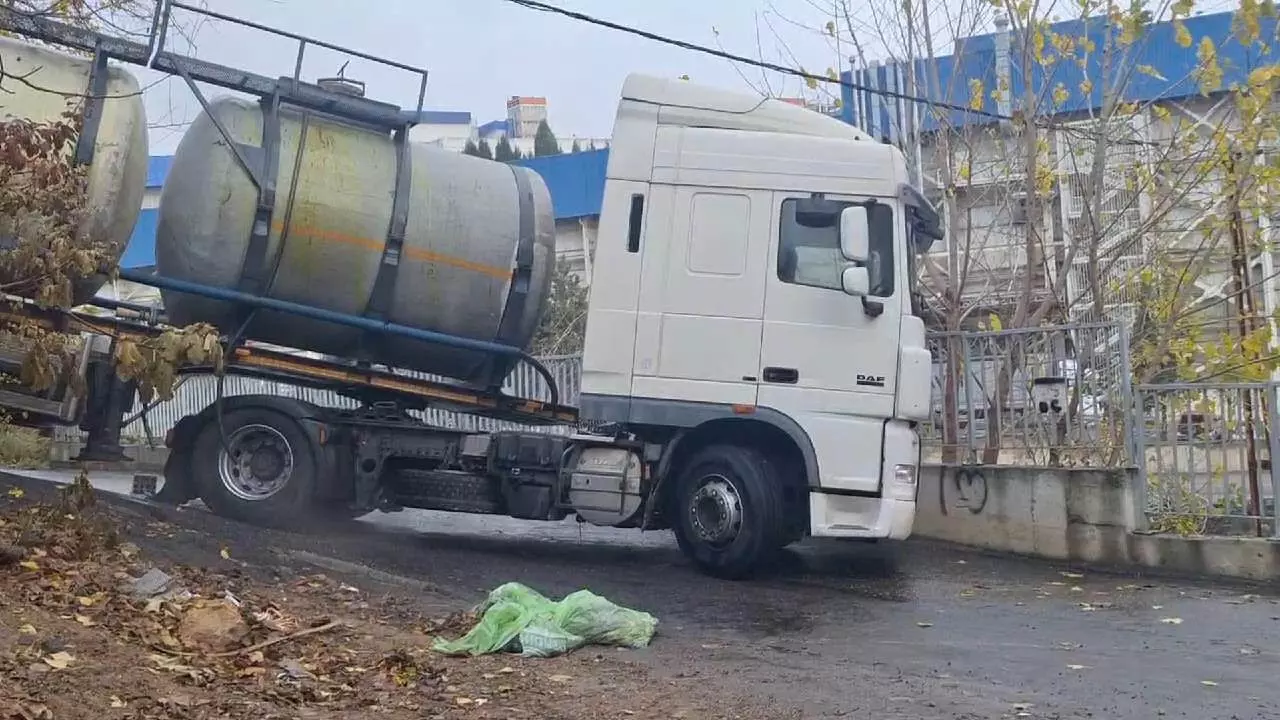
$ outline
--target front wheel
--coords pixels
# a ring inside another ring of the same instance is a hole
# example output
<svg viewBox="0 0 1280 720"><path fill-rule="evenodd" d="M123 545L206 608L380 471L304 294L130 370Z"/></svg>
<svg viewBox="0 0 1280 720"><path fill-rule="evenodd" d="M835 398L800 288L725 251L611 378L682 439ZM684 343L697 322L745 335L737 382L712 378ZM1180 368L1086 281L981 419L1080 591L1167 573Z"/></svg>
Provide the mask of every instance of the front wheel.
<svg viewBox="0 0 1280 720"><path fill-rule="evenodd" d="M785 504L781 478L776 465L768 456L752 448L729 445L716 445L704 449L697 453L678 475L673 502L675 516L674 529L680 549L707 574L727 579L739 579L751 574L763 563L773 558L785 543L786 529Z"/></svg>
<svg viewBox="0 0 1280 720"><path fill-rule="evenodd" d="M200 496L216 514L258 525L280 527L295 525L312 515L318 468L315 449L310 438L295 419L279 412L262 408L245 408L226 413L220 428L216 418L211 418L195 440L191 462L191 472Z"/></svg>

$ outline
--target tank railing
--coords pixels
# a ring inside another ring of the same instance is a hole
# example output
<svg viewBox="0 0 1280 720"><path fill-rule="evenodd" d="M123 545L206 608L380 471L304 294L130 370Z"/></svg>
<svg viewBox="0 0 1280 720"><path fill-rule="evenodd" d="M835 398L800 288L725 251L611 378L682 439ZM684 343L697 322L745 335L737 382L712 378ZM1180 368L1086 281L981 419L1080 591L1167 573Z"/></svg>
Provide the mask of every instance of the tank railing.
<svg viewBox="0 0 1280 720"><path fill-rule="evenodd" d="M391 130L405 126L411 120L400 106L367 98L343 94L287 77L274 78L164 50L164 40L168 27L168 19L162 15L153 25L153 33L147 45L122 38L74 26L38 15L20 11L0 5L0 29L36 40L103 56L229 90L266 98L278 96L283 102ZM424 76L420 91L420 98L425 96L425 70L411 68ZM158 0L158 12L165 13L170 9L162 0ZM396 67L389 59L378 61ZM340 52L356 52L340 48Z"/></svg>
<svg viewBox="0 0 1280 720"><path fill-rule="evenodd" d="M152 287L218 300L252 308L281 312L324 322L391 335L436 345L516 358L530 364L548 385L552 406L560 406L560 395L558 386L549 370L536 358L519 347L462 337L334 311L312 306L132 270L121 269L119 275L120 279Z"/></svg>
<svg viewBox="0 0 1280 720"><path fill-rule="evenodd" d="M425 69L380 57L342 46L266 25L187 4L176 0L170 0L168 7L186 11L297 41L299 43L293 77L295 83L301 81L301 74L305 53L308 46L315 46L335 51L351 57L359 58L388 67L413 73L419 76L419 90L414 120L420 115L423 109L429 72ZM157 17L162 17L161 23L167 25L169 13L163 11L164 0L157 0L158 6ZM163 49L163 32L160 37L161 49Z"/></svg>

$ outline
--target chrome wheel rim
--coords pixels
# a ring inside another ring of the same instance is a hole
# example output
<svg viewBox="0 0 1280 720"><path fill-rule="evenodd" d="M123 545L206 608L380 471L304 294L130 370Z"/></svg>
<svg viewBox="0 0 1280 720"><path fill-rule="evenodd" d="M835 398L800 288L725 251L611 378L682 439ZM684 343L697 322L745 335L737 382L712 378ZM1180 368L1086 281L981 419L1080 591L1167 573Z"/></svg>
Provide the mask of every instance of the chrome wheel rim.
<svg viewBox="0 0 1280 720"><path fill-rule="evenodd" d="M265 500L280 492L289 482L294 468L294 455L292 447L284 435L274 428L260 424L244 425L232 432L226 439L226 446L219 449L219 477L227 491L237 498L245 501L254 502Z"/></svg>
<svg viewBox="0 0 1280 720"><path fill-rule="evenodd" d="M701 479L688 504L689 519L695 534L700 541L717 548L721 548L729 545L739 536L743 523L742 501L736 489L724 475L712 474Z"/></svg>

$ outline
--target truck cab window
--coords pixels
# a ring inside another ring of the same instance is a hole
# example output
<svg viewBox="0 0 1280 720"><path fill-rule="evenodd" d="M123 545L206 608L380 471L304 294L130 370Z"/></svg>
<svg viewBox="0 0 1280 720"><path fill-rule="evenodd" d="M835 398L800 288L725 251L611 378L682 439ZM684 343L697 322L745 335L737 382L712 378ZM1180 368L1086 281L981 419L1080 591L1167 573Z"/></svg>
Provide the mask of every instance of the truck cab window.
<svg viewBox="0 0 1280 720"><path fill-rule="evenodd" d="M797 221L798 199L791 198L782 201L777 271L780 280L787 283L841 291L841 273L849 263L841 254L839 247L839 210L853 203L832 203L837 208L830 222L816 228ZM894 273L893 213L891 205L877 203L869 207L868 219L870 226L870 254L867 264L870 281L870 295L877 297L891 297L895 290Z"/></svg>

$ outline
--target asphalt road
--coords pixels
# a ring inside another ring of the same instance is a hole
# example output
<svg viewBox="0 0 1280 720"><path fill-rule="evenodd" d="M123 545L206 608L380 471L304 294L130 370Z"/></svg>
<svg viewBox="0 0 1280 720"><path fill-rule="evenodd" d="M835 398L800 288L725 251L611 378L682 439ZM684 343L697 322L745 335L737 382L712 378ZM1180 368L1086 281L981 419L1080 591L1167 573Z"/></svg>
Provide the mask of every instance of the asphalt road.
<svg viewBox="0 0 1280 720"><path fill-rule="evenodd" d="M232 545L233 553L269 551L296 561L400 583L449 608L469 606L498 584L515 579L556 596L584 587L660 618L659 637L651 648L634 655L661 676L693 677L706 684L707 692L754 696L811 717L907 718L1105 718L1280 719L1280 589L1114 575L1038 562L973 554L917 540L901 545L806 544L797 548L763 579L733 583L705 578L685 563L668 534L604 530L570 522L547 524L412 511L375 516L308 535L274 533L224 521L193 508L185 514ZM104 474L93 477L100 489L128 492L127 477ZM47 479L68 480L69 474L39 473Z"/></svg>

